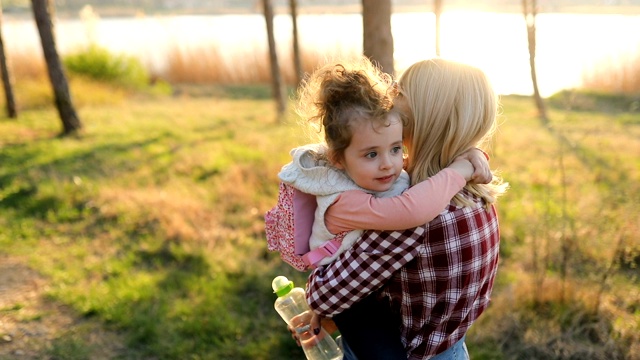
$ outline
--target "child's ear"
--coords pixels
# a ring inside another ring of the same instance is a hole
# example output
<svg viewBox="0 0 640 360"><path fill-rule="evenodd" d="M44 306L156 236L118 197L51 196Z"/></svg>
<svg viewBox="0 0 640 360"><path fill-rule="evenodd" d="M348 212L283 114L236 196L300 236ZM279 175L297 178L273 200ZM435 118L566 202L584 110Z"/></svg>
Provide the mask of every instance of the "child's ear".
<svg viewBox="0 0 640 360"><path fill-rule="evenodd" d="M334 167L341 170L344 170L344 165L343 165L341 157L337 156L335 153L329 152L327 155L327 159L331 164Z"/></svg>

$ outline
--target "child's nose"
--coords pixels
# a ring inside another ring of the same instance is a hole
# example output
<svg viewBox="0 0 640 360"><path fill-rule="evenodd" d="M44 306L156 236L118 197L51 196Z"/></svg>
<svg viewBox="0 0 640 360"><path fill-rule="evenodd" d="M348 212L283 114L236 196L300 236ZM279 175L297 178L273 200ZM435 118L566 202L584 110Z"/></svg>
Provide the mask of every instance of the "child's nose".
<svg viewBox="0 0 640 360"><path fill-rule="evenodd" d="M392 166L392 164L391 157L388 155L382 155L380 158L381 162L380 163L380 168L382 169L386 169Z"/></svg>

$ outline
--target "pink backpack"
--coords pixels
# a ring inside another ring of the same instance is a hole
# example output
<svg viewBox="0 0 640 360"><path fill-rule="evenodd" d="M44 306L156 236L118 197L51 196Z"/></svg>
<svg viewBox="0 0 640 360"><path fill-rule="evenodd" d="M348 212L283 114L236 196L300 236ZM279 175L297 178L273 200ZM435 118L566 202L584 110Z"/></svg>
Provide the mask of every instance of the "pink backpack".
<svg viewBox="0 0 640 360"><path fill-rule="evenodd" d="M268 251L278 251L283 260L297 270L304 271L315 268L316 264L324 258L333 255L339 248L346 232L339 234L333 239L327 242L320 248L310 251L309 242L317 205L315 196L301 191L282 181L279 186L279 195L277 204L265 214L265 229L268 247Z"/></svg>

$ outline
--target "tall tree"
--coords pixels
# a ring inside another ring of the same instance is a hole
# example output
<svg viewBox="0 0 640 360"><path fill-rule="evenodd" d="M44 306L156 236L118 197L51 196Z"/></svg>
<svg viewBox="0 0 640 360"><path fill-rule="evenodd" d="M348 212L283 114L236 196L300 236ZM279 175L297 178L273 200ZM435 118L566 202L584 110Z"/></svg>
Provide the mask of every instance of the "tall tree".
<svg viewBox="0 0 640 360"><path fill-rule="evenodd" d="M4 43L1 28L2 30L2 8L0 3L0 70L2 78L4 88L7 114L9 118L17 118L17 110L13 90L12 76L11 75L9 66L4 47Z"/></svg>
<svg viewBox="0 0 640 360"><path fill-rule="evenodd" d="M394 53L393 38L391 30L391 0L362 0L363 34L363 49L364 55L376 62L381 66L382 70L389 74L394 75Z"/></svg>
<svg viewBox="0 0 640 360"><path fill-rule="evenodd" d="M49 76L52 86L54 94L55 102L63 127L63 135L68 135L76 132L83 127L73 105L67 79L65 75L61 61L56 48L52 22L53 6L51 0L32 0L32 6L35 19L38 29Z"/></svg>
<svg viewBox="0 0 640 360"><path fill-rule="evenodd" d="M536 0L522 0L523 12L527 28L528 44L530 69L534 93L534 99L539 115L540 120L544 123L548 123L548 119L545 105L539 91L537 77L535 62L536 50L536 17L538 9L537 2Z"/></svg>
<svg viewBox="0 0 640 360"><path fill-rule="evenodd" d="M277 109L278 117L281 120L286 110L286 91L280 71L277 54L274 32L273 17L274 17L273 8L270 0L262 0L263 5L264 15L266 22L268 41L270 65L272 80L272 90Z"/></svg>
<svg viewBox="0 0 640 360"><path fill-rule="evenodd" d="M436 54L437 56L441 56L441 16L443 8L443 0L434 0L434 5L435 27L435 32L436 40L435 38Z"/></svg>
<svg viewBox="0 0 640 360"><path fill-rule="evenodd" d="M302 61L301 58L299 42L298 34L297 19L297 0L290 0L290 8L292 20L292 25L293 53L293 57L294 67L296 75L296 83L298 86L301 82L303 77Z"/></svg>

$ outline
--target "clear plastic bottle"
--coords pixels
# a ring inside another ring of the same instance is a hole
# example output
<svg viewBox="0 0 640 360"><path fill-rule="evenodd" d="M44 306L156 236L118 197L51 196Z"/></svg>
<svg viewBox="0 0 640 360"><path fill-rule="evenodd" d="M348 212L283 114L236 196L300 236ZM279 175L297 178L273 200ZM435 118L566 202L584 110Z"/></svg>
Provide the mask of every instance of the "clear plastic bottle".
<svg viewBox="0 0 640 360"><path fill-rule="evenodd" d="M282 276L277 276L272 283L272 287L278 298L275 302L275 309L288 325L292 318L309 310L309 308L306 302L304 289L294 286L293 282ZM311 329L299 331L299 335L305 355L308 360L337 360L342 359L343 355L341 350L332 337L322 328L321 333L314 337L314 335Z"/></svg>

